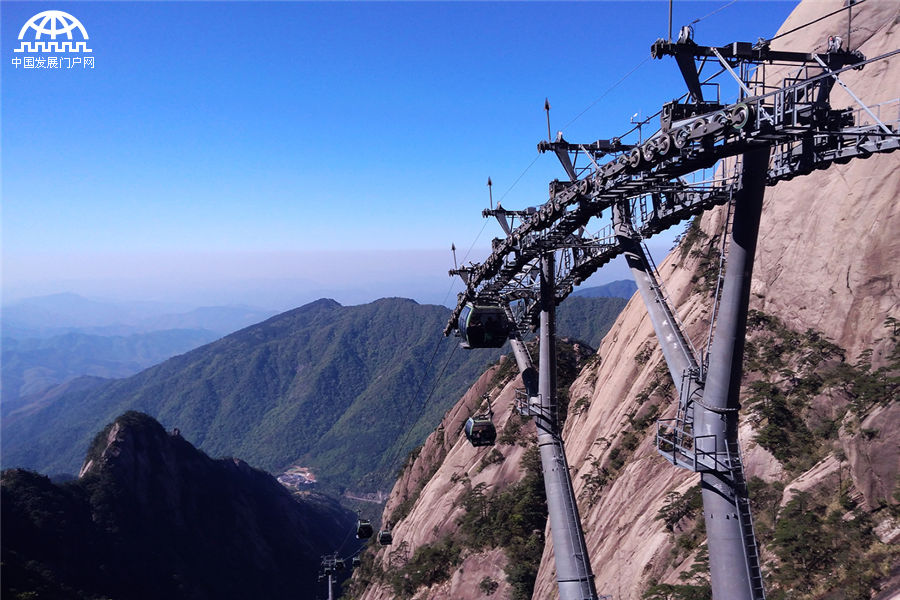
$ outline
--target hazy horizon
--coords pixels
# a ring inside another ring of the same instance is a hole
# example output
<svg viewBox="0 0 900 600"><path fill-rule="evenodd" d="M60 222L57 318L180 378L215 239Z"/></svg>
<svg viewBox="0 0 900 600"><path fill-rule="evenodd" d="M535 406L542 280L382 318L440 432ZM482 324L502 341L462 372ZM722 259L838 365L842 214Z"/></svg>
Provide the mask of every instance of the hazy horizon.
<svg viewBox="0 0 900 600"><path fill-rule="evenodd" d="M380 255L349 255L317 264L320 271L306 270L307 277L291 277L289 273L271 273L255 278L228 277L198 268L206 277L192 277L192 264L182 264L183 276L160 279L132 279L121 277L37 281L11 289L3 286L2 307L13 306L23 301L57 295L73 294L89 300L122 303L148 302L171 305L173 309L184 310L214 306L244 306L267 310L284 311L321 298L331 298L343 305L363 304L385 297L399 297L410 298L422 304L456 305L456 294L462 290L461 280L447 275L452 263L449 251L445 253L432 252L431 261L422 259L426 253L384 253ZM576 288L581 290L632 277L622 259L617 259ZM282 258L294 258L285 265L309 264L315 256L285 253ZM376 260L384 262L384 254L390 255L389 265L381 265L382 278L378 278L379 270L364 263ZM660 261L669 248L653 248L653 255ZM339 281L329 281L328 276L335 274L338 280L353 277L348 285L340 285ZM397 272L398 265L405 259L409 263L407 271ZM321 273L323 263L332 271ZM450 266L437 264L443 260L451 262ZM336 265L342 266L343 272L334 270Z"/></svg>
<svg viewBox="0 0 900 600"><path fill-rule="evenodd" d="M19 32L42 7L31 2L3 2L2 21L2 303L65 291L92 297L215 305L244 304L281 310L324 295L350 305L386 296L407 296L421 302L453 304L462 284L450 282L451 244L456 244L458 264L485 260L493 237L504 236L499 224L480 215L492 202L515 210L547 202L547 182L566 176L553 154L537 154L536 143L549 135L544 99L551 101L550 127L574 143L618 136L685 90L674 60L650 60L650 44L667 32L668 6L661 2L514 3L500 2L286 2L270 3L122 2L67 2L63 7L89 34L91 69L31 69L15 63ZM692 24L699 44L722 44L772 35L797 2L731 2L726 11L705 1L674 3L674 26ZM586 286L630 277L621 261L605 266ZM656 260L661 260L680 227L650 239ZM649 119L644 135L658 128L658 120ZM494 184L491 202L485 183L490 175ZM567 32L564 53L557 32Z"/></svg>

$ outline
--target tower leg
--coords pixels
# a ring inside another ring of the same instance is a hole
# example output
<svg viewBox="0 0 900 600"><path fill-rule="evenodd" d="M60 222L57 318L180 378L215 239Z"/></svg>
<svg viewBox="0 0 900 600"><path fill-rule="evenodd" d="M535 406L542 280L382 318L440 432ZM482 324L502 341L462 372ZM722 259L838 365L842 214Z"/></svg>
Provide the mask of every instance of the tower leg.
<svg viewBox="0 0 900 600"><path fill-rule="evenodd" d="M545 254L542 260L540 295L540 352L538 385L541 402L541 410L537 420L538 440L547 499L550 526L555 556L560 600L596 600L597 596L563 444L556 412L556 341L554 280L555 276L555 257L551 252Z"/></svg>
<svg viewBox="0 0 900 600"><path fill-rule="evenodd" d="M645 254L632 228L629 216L626 212L627 207L620 204L614 207L614 226L619 244L625 249L624 254L627 263L632 272L637 287L646 307L679 397L684 397L682 388L686 373L693 372L697 367L697 360L692 351L671 310L661 292L659 284L649 264Z"/></svg>
<svg viewBox="0 0 900 600"><path fill-rule="evenodd" d="M750 519L737 441L737 415L750 287L768 165L769 148L747 152L743 159L742 186L736 196L734 217L721 304L710 353L703 405L695 408L695 429L697 449L715 455L720 468L715 472L701 474L702 495L707 534L713 600L757 600L764 598L757 550Z"/></svg>

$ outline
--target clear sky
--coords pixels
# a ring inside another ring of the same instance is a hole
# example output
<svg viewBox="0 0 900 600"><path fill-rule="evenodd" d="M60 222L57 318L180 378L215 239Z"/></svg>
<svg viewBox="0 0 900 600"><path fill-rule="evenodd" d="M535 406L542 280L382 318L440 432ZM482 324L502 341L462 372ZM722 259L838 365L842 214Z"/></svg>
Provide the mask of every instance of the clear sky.
<svg viewBox="0 0 900 600"><path fill-rule="evenodd" d="M587 142L624 133L634 113L652 114L685 88L673 60L646 60L652 41L667 34L667 2L327 2L2 2L2 279L4 302L27 296L67 291L98 297L183 301L204 304L246 303L281 309L322 294L350 304L396 294L439 303L450 288L451 242L476 262L486 257L491 237L503 235L496 223L485 224L480 213L487 205L487 176L494 181L494 198L510 209L539 204L547 200L547 181L564 175L552 154L537 158L536 143L548 134L542 103L550 98L552 130L563 129L567 140ZM697 43L718 45L772 36L797 3L755 0L692 2L674 0L674 28L718 11L695 24ZM28 70L13 64L20 29L35 13L51 9L67 11L85 26L95 62L93 69ZM626 270L613 266L595 275L594 283L627 277ZM639 64L639 68L617 88L610 87ZM671 243L671 234L655 245L664 252Z"/></svg>

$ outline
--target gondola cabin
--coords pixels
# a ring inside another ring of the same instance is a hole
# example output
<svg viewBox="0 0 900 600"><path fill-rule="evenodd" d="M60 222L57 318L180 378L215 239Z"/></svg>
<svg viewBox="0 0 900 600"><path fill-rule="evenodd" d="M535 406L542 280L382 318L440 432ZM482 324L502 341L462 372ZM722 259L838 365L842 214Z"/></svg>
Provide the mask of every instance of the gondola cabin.
<svg viewBox="0 0 900 600"><path fill-rule="evenodd" d="M392 533L388 530L381 530L378 535L378 540L380 545L384 546L391 545L393 540Z"/></svg>
<svg viewBox="0 0 900 600"><path fill-rule="evenodd" d="M504 309L498 306L477 305L468 302L462 309L458 322L458 330L462 339L461 347L466 348L500 348L506 341L509 334L510 326Z"/></svg>
<svg viewBox="0 0 900 600"><path fill-rule="evenodd" d="M342 558L338 558L337 560L336 558L335 565L336 569L340 571L345 569L345 562Z"/></svg>
<svg viewBox="0 0 900 600"><path fill-rule="evenodd" d="M360 566L361 564L361 559L357 556L352 558L352 567L356 568Z"/></svg>
<svg viewBox="0 0 900 600"><path fill-rule="evenodd" d="M494 445L496 438L496 429L490 417L485 415L476 415L468 419L465 425L464 432L469 442L475 447L490 446Z"/></svg>
<svg viewBox="0 0 900 600"><path fill-rule="evenodd" d="M356 539L368 539L372 537L374 530L369 520L364 519L360 519L357 524Z"/></svg>

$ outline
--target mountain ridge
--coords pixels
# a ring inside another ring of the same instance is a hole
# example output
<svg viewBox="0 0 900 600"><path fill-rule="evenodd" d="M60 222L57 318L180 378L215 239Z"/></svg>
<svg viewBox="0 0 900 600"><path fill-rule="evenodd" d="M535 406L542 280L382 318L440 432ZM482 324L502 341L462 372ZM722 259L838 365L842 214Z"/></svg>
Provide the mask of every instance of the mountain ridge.
<svg viewBox="0 0 900 600"><path fill-rule="evenodd" d="M155 598L196 599L265 597L295 599L297 589L313 589L321 553L334 550L335 539L341 539L355 526L355 515L328 499L308 494L295 498L271 476L237 459L212 460L175 432L167 432L150 416L130 411L116 418L94 437L78 480L58 486L43 476L19 469L2 472L3 596L18 597L19 593L37 593L43 598L88 599L100 596L139 600Z"/></svg>
<svg viewBox="0 0 900 600"><path fill-rule="evenodd" d="M167 359L218 339L220 335L209 330L171 329L139 334L105 336L73 332L45 338L3 338L2 357L2 373L3 415L7 414L11 408L18 405L20 399L44 392L75 377L88 376L103 377L109 379L126 377Z"/></svg>
<svg viewBox="0 0 900 600"><path fill-rule="evenodd" d="M600 286L585 288L581 288L574 291L570 296L577 297L587 297L591 298L602 297L613 297L628 300L637 292L637 284L632 280L616 280Z"/></svg>
<svg viewBox="0 0 900 600"><path fill-rule="evenodd" d="M411 299L385 298L368 304L344 307L332 299L322 299L275 316L129 377L60 395L3 424L3 465L22 466L46 472L74 472L93 431L125 409L146 411L171 428L177 427L211 455L239 455L274 473L293 465L312 467L320 481L340 494L346 486L361 492L381 491L404 455L426 436L446 409L501 351L489 349L460 353L455 340L439 336L451 312L446 307L420 304ZM578 316L572 318L572 327L591 338L610 324L618 310L619 299L582 299ZM593 307L601 317L580 323Z"/></svg>

